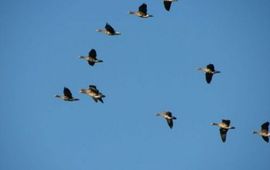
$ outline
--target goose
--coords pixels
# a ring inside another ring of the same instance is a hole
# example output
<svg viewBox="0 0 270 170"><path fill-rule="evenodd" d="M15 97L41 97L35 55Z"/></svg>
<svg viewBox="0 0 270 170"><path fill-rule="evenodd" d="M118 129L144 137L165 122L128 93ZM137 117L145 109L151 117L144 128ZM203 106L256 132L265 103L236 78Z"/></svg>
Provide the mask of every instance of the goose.
<svg viewBox="0 0 270 170"><path fill-rule="evenodd" d="M111 36L114 35L121 35L121 33L114 30L114 28L108 23L107 22L104 29L99 29L95 30L98 32L102 32L106 34Z"/></svg>
<svg viewBox="0 0 270 170"><path fill-rule="evenodd" d="M130 14L143 18L147 18L152 17L154 16L149 14L147 12L147 4L143 3L143 4L139 6L138 11L135 12L129 11L129 15Z"/></svg>
<svg viewBox="0 0 270 170"><path fill-rule="evenodd" d="M176 2L178 0L164 0L163 2L164 6L167 11L170 11L170 9L172 2Z"/></svg>
<svg viewBox="0 0 270 170"><path fill-rule="evenodd" d="M222 141L223 142L227 141L226 140L226 135L229 129L235 129L235 127L231 126L230 125L230 120L228 120L222 119L222 122L218 123L213 123L210 125L218 126L220 129L220 133Z"/></svg>
<svg viewBox="0 0 270 170"><path fill-rule="evenodd" d="M261 125L261 130L259 131L255 131L252 133L260 135L263 139L265 141L266 141L268 144L270 135L269 128L269 122L266 122Z"/></svg>
<svg viewBox="0 0 270 170"><path fill-rule="evenodd" d="M72 95L71 91L66 87L64 87L63 94L65 95L56 95L55 97L59 98L65 101L78 101L79 99L78 98L74 98Z"/></svg>
<svg viewBox="0 0 270 170"><path fill-rule="evenodd" d="M91 49L89 52L88 56L80 56L80 59L83 59L87 61L89 65L93 66L96 64L94 63L99 63L104 61L102 60L100 60L96 58L97 54L95 49Z"/></svg>
<svg viewBox="0 0 270 170"><path fill-rule="evenodd" d="M165 112L157 113L156 116L162 116L167 122L168 125L172 130L173 126L173 120L177 118L173 116L171 112L167 111Z"/></svg>
<svg viewBox="0 0 270 170"><path fill-rule="evenodd" d="M80 93L83 93L93 98L94 101L96 102L100 101L100 102L104 103L103 100L103 98L106 96L104 95L100 92L99 91L96 87L95 85L89 85L89 88L87 89L82 89L81 88Z"/></svg>
<svg viewBox="0 0 270 170"><path fill-rule="evenodd" d="M206 81L209 85L211 81L214 74L218 73L222 73L220 71L216 71L213 64L209 64L204 68L200 68L197 70L204 72L205 74Z"/></svg>

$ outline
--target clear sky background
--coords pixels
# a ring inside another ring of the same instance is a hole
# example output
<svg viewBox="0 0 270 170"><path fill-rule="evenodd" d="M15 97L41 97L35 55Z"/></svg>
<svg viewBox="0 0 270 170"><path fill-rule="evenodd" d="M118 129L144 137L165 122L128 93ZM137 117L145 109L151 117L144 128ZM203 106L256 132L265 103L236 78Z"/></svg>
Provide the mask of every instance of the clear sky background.
<svg viewBox="0 0 270 170"><path fill-rule="evenodd" d="M269 170L270 145L263 141L261 137L252 134L252 131L260 129L261 124L270 119L270 0L182 0L173 4L170 13L164 10L162 0L143 1L139 0L114 1L108 0L97 1L89 0L1 0L0 5L0 92L0 170L160 170L203 170L220 169ZM89 97L78 92L82 88L87 88L89 84L95 84L106 96L103 103L96 103ZM228 132L226 144L221 142L218 128L209 124L213 122L218 122L222 119L231 119L231 124L237 128ZM204 74L196 69L212 63L222 74L215 75L210 85L205 82ZM79 55L86 55L91 48L95 48L100 59L105 62L91 67L84 61L79 59ZM148 5L148 11L155 16L149 19L143 19L127 14L131 10L135 10L145 1ZM71 89L74 96L81 99L77 102L65 102L53 97L57 94L61 94L64 86ZM177 118L173 129L169 129L164 119L155 116L155 113L170 110ZM103 28L107 21L117 30L121 32L122 36L110 37L96 32L96 28Z"/></svg>

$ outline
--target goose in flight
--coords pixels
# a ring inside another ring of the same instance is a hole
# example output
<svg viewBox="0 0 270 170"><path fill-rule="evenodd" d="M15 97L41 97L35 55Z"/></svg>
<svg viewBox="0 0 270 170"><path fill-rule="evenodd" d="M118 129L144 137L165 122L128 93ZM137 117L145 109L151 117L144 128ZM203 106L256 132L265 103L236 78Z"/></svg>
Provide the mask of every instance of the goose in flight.
<svg viewBox="0 0 270 170"><path fill-rule="evenodd" d="M121 35L121 33L114 30L114 28L108 23L107 22L104 28L105 29L98 29L95 31L105 33L107 35L111 35L109 36L116 35Z"/></svg>
<svg viewBox="0 0 270 170"><path fill-rule="evenodd" d="M252 133L260 135L263 139L265 141L266 141L268 144L270 135L269 128L269 122L266 122L261 125L261 130L259 131L255 131Z"/></svg>
<svg viewBox="0 0 270 170"><path fill-rule="evenodd" d="M173 128L173 120L177 118L173 116L171 112L167 111L165 112L157 113L156 116L161 116L166 120L169 127L172 128Z"/></svg>
<svg viewBox="0 0 270 170"><path fill-rule="evenodd" d="M207 66L203 68L199 68L198 70L204 72L205 74L205 78L207 83L210 84L211 81L214 74L219 73L220 73L220 71L216 71L215 68L213 64L208 64Z"/></svg>
<svg viewBox="0 0 270 170"><path fill-rule="evenodd" d="M131 11L128 13L142 18L147 18L152 17L154 16L147 13L147 4L143 3L143 4L139 6L138 11L135 12Z"/></svg>
<svg viewBox="0 0 270 170"><path fill-rule="evenodd" d="M93 66L96 64L94 63L99 63L104 61L102 60L100 60L96 58L97 54L95 49L91 49L89 52L88 56L80 56L80 59L83 59L87 61L89 65Z"/></svg>
<svg viewBox="0 0 270 170"><path fill-rule="evenodd" d="M230 125L230 120L227 120L223 119L222 122L218 123L212 123L212 125L217 126L218 126L220 130L220 135L223 143L224 142L226 141L226 136L229 129L235 129L235 127L231 126Z"/></svg>
<svg viewBox="0 0 270 170"><path fill-rule="evenodd" d="M87 89L82 89L81 88L80 93L83 93L93 98L94 101L96 102L101 101L99 102L103 103L103 98L106 96L104 95L97 89L95 85L89 85L89 88Z"/></svg>
<svg viewBox="0 0 270 170"><path fill-rule="evenodd" d="M72 95L71 91L66 87L64 87L63 94L65 95L56 95L55 97L59 98L65 101L78 101L79 99L78 98L74 98Z"/></svg>

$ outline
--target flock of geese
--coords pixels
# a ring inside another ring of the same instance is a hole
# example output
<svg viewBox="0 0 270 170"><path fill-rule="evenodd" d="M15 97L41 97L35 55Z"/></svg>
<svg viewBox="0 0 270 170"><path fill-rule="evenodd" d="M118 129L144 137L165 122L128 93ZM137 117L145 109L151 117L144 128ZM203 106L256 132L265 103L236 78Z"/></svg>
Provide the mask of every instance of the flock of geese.
<svg viewBox="0 0 270 170"><path fill-rule="evenodd" d="M81 89L80 92L89 96L96 102L104 103L103 98L106 96L100 92L95 85L91 85L86 89ZM221 139L225 143L228 130L236 128L230 125L230 120L222 119L222 121L218 123L212 123L213 126L219 127ZM197 69L205 73L205 79L208 84L210 84L212 80L213 75L221 72L216 70L213 64L209 64L205 67ZM97 54L95 49L91 49L88 54L88 56L80 56L80 59L86 60L90 66L94 66L95 64L103 62L103 60L97 59ZM143 3L143 4L139 6L137 11L129 11L129 14L137 16L142 18L146 18L153 17L153 15L147 13L147 4ZM252 132L255 134L257 134L262 137L264 141L269 142L270 133L269 130L269 122L266 122L261 125L261 130ZM63 100L71 102L80 100L78 98L74 98L70 90L66 87L64 87L63 94L54 96ZM95 30L110 36L121 35L121 33L117 31L107 22L103 29L99 29ZM169 111L158 113L155 115L163 117L166 120L169 127L173 129L173 121L177 118ZM166 10L170 12L171 4L177 0L164 0L163 3Z"/></svg>

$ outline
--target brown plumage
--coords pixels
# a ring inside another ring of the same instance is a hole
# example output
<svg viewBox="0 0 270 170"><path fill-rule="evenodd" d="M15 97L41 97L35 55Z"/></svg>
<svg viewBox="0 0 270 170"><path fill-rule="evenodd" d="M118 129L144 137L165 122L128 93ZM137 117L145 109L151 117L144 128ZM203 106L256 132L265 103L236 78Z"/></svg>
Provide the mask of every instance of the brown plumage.
<svg viewBox="0 0 270 170"><path fill-rule="evenodd" d="M115 35L119 35L122 33L115 31L115 29L108 23L107 22L104 29L99 29L95 30L98 32L102 32L106 34L107 35L111 35L109 36Z"/></svg>
<svg viewBox="0 0 270 170"><path fill-rule="evenodd" d="M64 87L63 94L65 95L56 95L55 97L59 98L65 101L78 101L79 99L78 98L74 98L72 95L71 91L66 87Z"/></svg>
<svg viewBox="0 0 270 170"><path fill-rule="evenodd" d="M266 122L261 125L261 130L257 132L257 131L252 132L255 134L261 135L260 136L264 139L262 140L266 141L268 144L270 135L269 128L269 122Z"/></svg>
<svg viewBox="0 0 270 170"><path fill-rule="evenodd" d="M88 56L80 56L80 58L86 60L87 61L89 65L93 66L97 63L103 62L103 60L101 60L97 59L97 54L95 49L91 49L88 54Z"/></svg>
<svg viewBox="0 0 270 170"><path fill-rule="evenodd" d="M220 71L216 71L214 65L212 64L208 64L207 66L203 68L201 68L197 69L205 73L205 78L207 83L210 84L213 76L215 74L220 73Z"/></svg>
<svg viewBox="0 0 270 170"><path fill-rule="evenodd" d="M148 14L147 11L147 4L143 3L143 4L139 6L138 11L134 12L131 11L128 13L142 18L146 18L153 17L153 15Z"/></svg>
<svg viewBox="0 0 270 170"><path fill-rule="evenodd" d="M217 126L221 129L218 130L220 130L220 134L222 141L222 142L226 142L226 138L228 130L231 129L235 129L235 127L230 126L230 120L227 120L223 119L222 122L218 123L212 123L212 125Z"/></svg>
<svg viewBox="0 0 270 170"><path fill-rule="evenodd" d="M158 113L155 115L160 116L162 116L167 122L168 126L171 128L173 128L173 120L177 118L173 116L171 112L167 111L165 112Z"/></svg>
<svg viewBox="0 0 270 170"><path fill-rule="evenodd" d="M100 101L101 102L103 103L103 98L106 97L106 96L101 93L96 87L95 85L89 85L89 88L87 89L82 89L81 88L80 93L83 93L91 97L92 97L92 99L96 102Z"/></svg>

